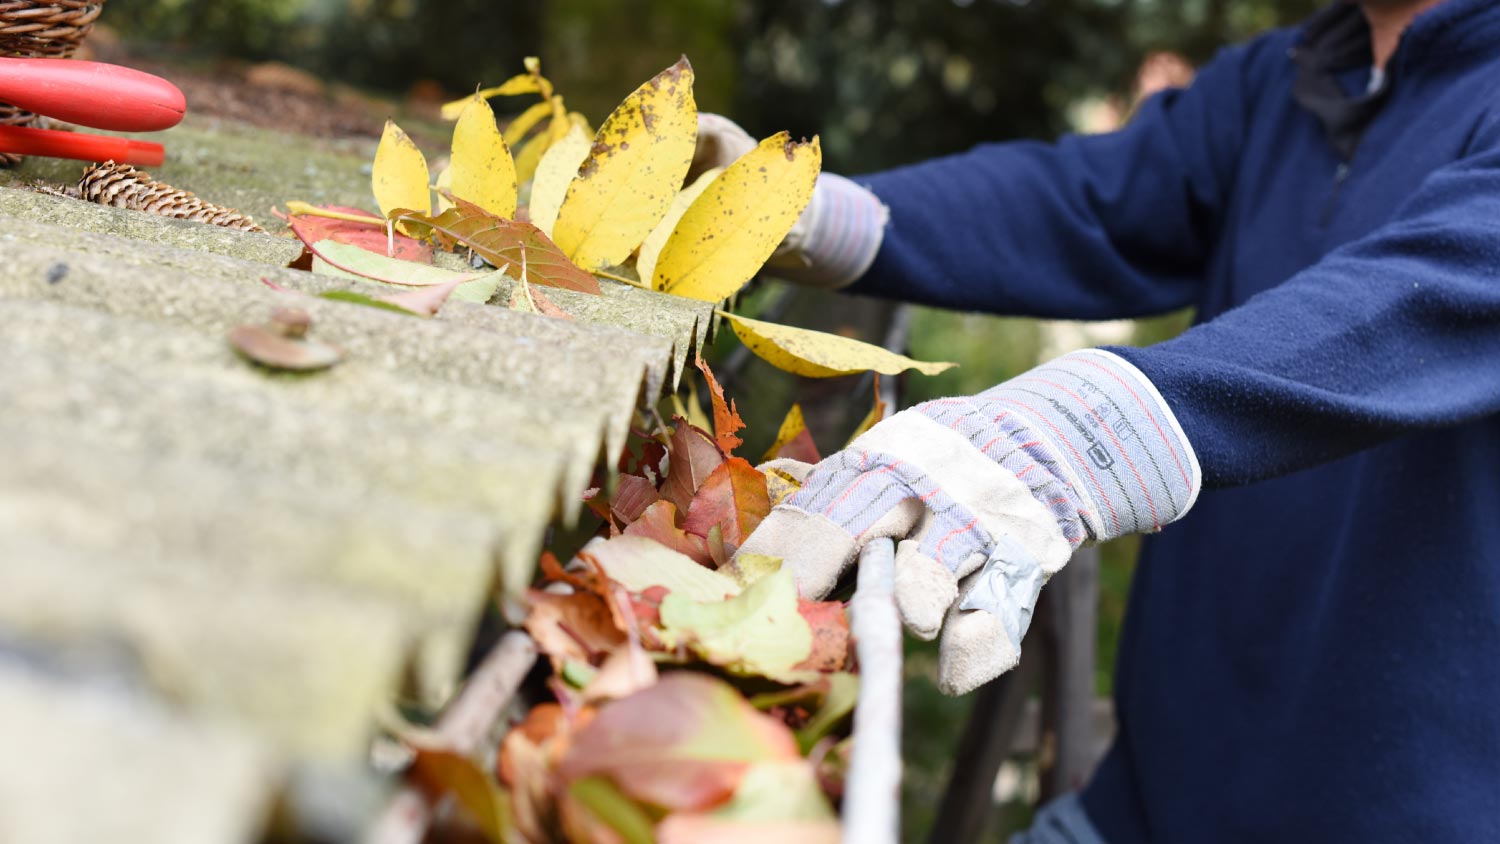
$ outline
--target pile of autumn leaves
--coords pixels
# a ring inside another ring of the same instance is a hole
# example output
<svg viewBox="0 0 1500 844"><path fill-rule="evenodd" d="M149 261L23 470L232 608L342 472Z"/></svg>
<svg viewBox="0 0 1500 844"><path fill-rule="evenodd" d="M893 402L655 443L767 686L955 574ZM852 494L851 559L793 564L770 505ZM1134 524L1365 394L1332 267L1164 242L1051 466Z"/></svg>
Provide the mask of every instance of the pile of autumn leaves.
<svg viewBox="0 0 1500 844"><path fill-rule="evenodd" d="M495 766L412 740L415 778L437 792L452 793L489 840L506 844L733 844L774 840L781 844L831 844L840 838L835 804L849 750L848 723L858 692L843 604L802 600L780 560L733 554L777 502L798 488L795 475L757 467L735 454L743 422L703 364L714 415L696 426L680 415L656 431L644 432L586 501L603 525L567 565L544 555L541 586L530 591L525 627L551 664L550 701L535 706L501 741ZM433 177L422 154L400 128L388 123L371 176L380 213L288 203L287 223L307 248L295 267L389 285L402 291L375 298L347 290L325 296L432 317L448 298L498 304L554 318L571 318L542 288L598 296L601 278L716 303L731 299L757 273L807 205L820 167L818 142L794 143L782 132L734 163L684 184L696 145L697 115L686 59L642 85L593 133L582 116L568 111L533 59L524 74L453 105L456 120L450 162ZM850 339L760 322L717 310L751 349L782 369L817 378L865 371L942 370ZM795 407L767 457L817 462L817 451ZM529 94L542 99L500 131L485 96ZM475 253L496 269L462 273L433 265L434 248ZM495 300L502 281L515 283L507 299Z"/></svg>
<svg viewBox="0 0 1500 844"><path fill-rule="evenodd" d="M535 706L500 744L497 770L507 801L496 840L534 844L677 844L776 840L780 844L818 844L840 840L834 808L848 754L847 723L858 693L844 605L799 599L792 575L774 558L730 557L778 499L796 490L796 480L772 471L768 476L734 453L743 424L701 362L713 400L713 434L680 418L639 442L622 460L613 492L592 491L588 505L602 520L600 531L565 568L551 555L543 556L544 586L530 592L526 628L553 666L550 688L557 701ZM818 458L799 414L791 415L769 457Z"/></svg>

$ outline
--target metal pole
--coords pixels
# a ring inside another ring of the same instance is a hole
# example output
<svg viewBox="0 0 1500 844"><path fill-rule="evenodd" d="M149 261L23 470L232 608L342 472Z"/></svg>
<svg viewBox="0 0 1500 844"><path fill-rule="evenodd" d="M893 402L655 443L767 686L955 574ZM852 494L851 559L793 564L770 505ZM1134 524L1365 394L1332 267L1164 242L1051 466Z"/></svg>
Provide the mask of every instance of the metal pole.
<svg viewBox="0 0 1500 844"><path fill-rule="evenodd" d="M850 606L861 682L859 700L854 716L854 741L843 807L845 844L895 844L899 841L900 787L902 774L901 723L903 694L902 631L893 596L894 568L894 542L880 538L866 545L860 558L856 591Z"/></svg>

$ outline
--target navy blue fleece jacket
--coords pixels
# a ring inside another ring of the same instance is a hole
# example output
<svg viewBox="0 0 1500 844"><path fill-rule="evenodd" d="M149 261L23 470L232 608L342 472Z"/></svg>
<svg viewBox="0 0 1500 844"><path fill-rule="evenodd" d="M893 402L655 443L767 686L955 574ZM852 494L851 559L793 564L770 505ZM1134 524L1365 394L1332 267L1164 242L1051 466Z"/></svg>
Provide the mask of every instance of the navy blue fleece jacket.
<svg viewBox="0 0 1500 844"><path fill-rule="evenodd" d="M1417 18L1389 66L1389 90L1347 161L1319 119L1293 97L1302 28L1279 31L1222 53L1187 90L1158 95L1121 133L997 145L863 179L890 208L892 220L874 265L852 291L973 310L1079 319L1131 317L1195 305L1201 323L1179 338L1145 349L1115 349L1150 378L1177 416L1201 463L1206 489L1190 514L1148 541L1133 587L1116 678L1120 734L1084 795L1084 805L1109 844L1261 844L1265 842L1474 844L1500 841L1500 114L1500 3L1450 0Z"/></svg>

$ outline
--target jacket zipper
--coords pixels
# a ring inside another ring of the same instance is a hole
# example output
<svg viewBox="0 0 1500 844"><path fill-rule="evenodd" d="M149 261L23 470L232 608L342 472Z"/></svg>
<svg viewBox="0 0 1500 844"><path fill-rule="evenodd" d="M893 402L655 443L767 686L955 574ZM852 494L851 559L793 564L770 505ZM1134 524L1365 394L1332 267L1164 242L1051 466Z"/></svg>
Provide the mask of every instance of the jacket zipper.
<svg viewBox="0 0 1500 844"><path fill-rule="evenodd" d="M1320 224L1322 228L1327 228L1330 224L1343 187L1349 176L1351 167L1348 162L1341 162L1336 171L1332 191L1325 205Z"/></svg>

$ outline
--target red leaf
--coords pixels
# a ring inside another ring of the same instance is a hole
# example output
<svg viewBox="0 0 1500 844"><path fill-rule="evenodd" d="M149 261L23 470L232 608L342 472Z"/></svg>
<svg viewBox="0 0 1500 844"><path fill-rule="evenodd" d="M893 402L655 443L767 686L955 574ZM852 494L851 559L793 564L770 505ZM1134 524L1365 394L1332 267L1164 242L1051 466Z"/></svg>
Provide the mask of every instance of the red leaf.
<svg viewBox="0 0 1500 844"><path fill-rule="evenodd" d="M622 475L619 479L619 484L610 504L610 508L615 517L627 525L637 521L648 508L660 500L660 496L653 484L644 478L633 475Z"/></svg>
<svg viewBox="0 0 1500 844"><path fill-rule="evenodd" d="M671 811L709 809L730 799L750 764L754 762L801 759L794 738L785 725L755 710L732 685L705 675L680 672L664 676L658 683L628 697L603 706L589 725L577 734L557 771L568 781L596 775L608 776L629 797Z"/></svg>
<svg viewBox="0 0 1500 844"><path fill-rule="evenodd" d="M674 417L676 425L667 447L670 465L665 483L662 488L662 496L676 505L680 512L687 513L698 490L714 470L726 460L725 455L708 434L679 417Z"/></svg>
<svg viewBox="0 0 1500 844"><path fill-rule="evenodd" d="M436 316L453 292L464 280L456 279L449 282L397 293L376 297L379 301L388 303L419 316L430 317Z"/></svg>
<svg viewBox="0 0 1500 844"><path fill-rule="evenodd" d="M792 459L811 464L815 464L821 461L821 457L809 430L804 428L776 452L776 458L783 458Z"/></svg>
<svg viewBox="0 0 1500 844"><path fill-rule="evenodd" d="M367 224L303 214L285 218L293 232L307 247L322 240L330 240L355 246L380 255L427 264L431 264L433 251L431 245L396 232L394 239L389 238L385 221L361 209L326 205L320 209L355 215L367 215L371 222ZM387 251L394 244L394 253Z"/></svg>
<svg viewBox="0 0 1500 844"><path fill-rule="evenodd" d="M736 432L746 427L734 404L726 401L723 391L708 365L702 358L698 357L695 362L705 378L710 391L714 417L714 432L717 444L727 454L732 454L734 449L743 443L742 438L736 436Z"/></svg>
<svg viewBox="0 0 1500 844"><path fill-rule="evenodd" d="M644 536L684 555L705 566L711 565L706 542L702 537L692 535L676 526L677 509L670 501L658 500L645 509L636 521L625 528L625 535Z"/></svg>
<svg viewBox="0 0 1500 844"><path fill-rule="evenodd" d="M461 243L497 267L519 278L524 251L528 282L600 295L600 286L594 277L577 266L539 229L533 225L500 218L461 200L454 200L461 204L434 217L412 211L399 210L392 213L392 220L408 224L408 230L428 231L447 248Z"/></svg>
<svg viewBox="0 0 1500 844"><path fill-rule="evenodd" d="M713 526L721 528L723 541L727 546L739 547L771 509L765 476L742 458L733 457L729 459L714 470L700 487L689 508L684 525L686 532L707 538Z"/></svg>
<svg viewBox="0 0 1500 844"><path fill-rule="evenodd" d="M848 620L844 605L840 602L816 602L799 599L798 611L808 623L813 633L813 643L811 653L807 659L795 666L794 670L808 670L824 672L844 671L849 660L850 632Z"/></svg>

